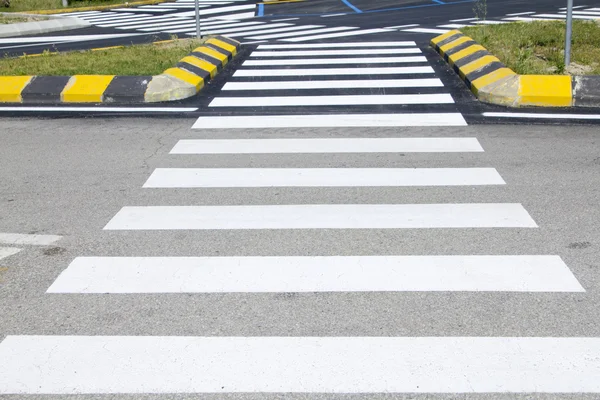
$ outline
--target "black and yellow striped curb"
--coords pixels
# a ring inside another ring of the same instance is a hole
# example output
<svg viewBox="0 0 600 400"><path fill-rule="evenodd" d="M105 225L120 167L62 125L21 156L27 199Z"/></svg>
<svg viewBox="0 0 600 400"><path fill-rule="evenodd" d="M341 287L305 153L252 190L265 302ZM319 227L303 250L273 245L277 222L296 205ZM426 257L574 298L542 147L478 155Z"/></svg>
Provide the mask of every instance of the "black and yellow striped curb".
<svg viewBox="0 0 600 400"><path fill-rule="evenodd" d="M113 103L117 102L126 103L157 102L179 100L196 95L237 53L240 43L225 37L218 36L208 40L201 46L185 57L174 67L168 69L159 75L153 76L76 75L72 76L0 76L0 103Z"/></svg>
<svg viewBox="0 0 600 400"><path fill-rule="evenodd" d="M458 74L479 100L489 103L514 107L529 106L559 107L582 106L596 107L600 106L600 77L596 76L588 77L552 75L520 75L508 68L497 58L491 54L482 46L458 30L453 30L431 40L431 45L449 64Z"/></svg>

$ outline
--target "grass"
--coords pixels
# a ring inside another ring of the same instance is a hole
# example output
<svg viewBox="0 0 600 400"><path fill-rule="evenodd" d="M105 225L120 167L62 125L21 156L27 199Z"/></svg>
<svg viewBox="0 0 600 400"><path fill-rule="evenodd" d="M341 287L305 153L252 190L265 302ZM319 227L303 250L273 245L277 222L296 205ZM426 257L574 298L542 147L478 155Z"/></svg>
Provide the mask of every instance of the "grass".
<svg viewBox="0 0 600 400"><path fill-rule="evenodd" d="M1 15L0 13L0 24L9 24L23 22L27 22L28 20L28 18L22 17L16 17Z"/></svg>
<svg viewBox="0 0 600 400"><path fill-rule="evenodd" d="M53 10L58 10L64 8L61 0L11 0L11 5L7 8L2 8L0 11L11 12L25 12L30 11ZM70 0L68 8L74 8L94 6L115 5L120 5L129 2L136 1L134 0L75 0L77 1Z"/></svg>
<svg viewBox="0 0 600 400"><path fill-rule="evenodd" d="M519 74L543 74L600 75L600 23L587 21L574 21L573 28L573 38L571 58L573 64L566 69L564 63L565 23L560 21L534 21L472 27L467 27L460 29L464 34L471 37L485 47L505 64Z"/></svg>
<svg viewBox="0 0 600 400"><path fill-rule="evenodd" d="M0 75L4 76L19 75L52 75L57 76L64 75L153 75L160 74L165 70L175 66L179 60L201 44L205 40L185 39L163 44L154 44L136 45L119 48L91 51L55 53L47 52L37 56L28 56L21 58L0 58Z"/></svg>

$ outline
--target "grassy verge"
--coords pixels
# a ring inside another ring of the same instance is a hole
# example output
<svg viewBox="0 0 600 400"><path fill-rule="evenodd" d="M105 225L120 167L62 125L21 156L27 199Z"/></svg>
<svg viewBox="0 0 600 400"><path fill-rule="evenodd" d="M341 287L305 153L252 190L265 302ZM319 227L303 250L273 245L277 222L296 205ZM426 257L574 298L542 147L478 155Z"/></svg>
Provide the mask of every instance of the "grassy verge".
<svg viewBox="0 0 600 400"><path fill-rule="evenodd" d="M0 10L4 12L21 12L47 10L59 10L63 8L61 0L11 0L10 7ZM75 8L96 6L119 5L125 4L127 2L131 2L136 0L78 0L76 1L69 1L69 6L66 8Z"/></svg>
<svg viewBox="0 0 600 400"><path fill-rule="evenodd" d="M5 14L0 14L0 25L3 24L10 24L17 23L30 22L37 21L45 19L41 17L40 18L34 17L29 17L13 16Z"/></svg>
<svg viewBox="0 0 600 400"><path fill-rule="evenodd" d="M572 52L572 65L565 69L564 62L565 23L558 21L535 21L525 23L521 22L515 23L461 28L462 32L481 44L510 68L520 74L543 74L600 75L600 24L588 21L574 21Z"/></svg>
<svg viewBox="0 0 600 400"><path fill-rule="evenodd" d="M156 75L176 65L179 60L201 44L204 40L184 39L162 44L137 45L103 50L76 52L54 53L46 53L36 56L28 56L21 58L0 58L0 75L6 76L15 75L52 75L57 76L64 75Z"/></svg>

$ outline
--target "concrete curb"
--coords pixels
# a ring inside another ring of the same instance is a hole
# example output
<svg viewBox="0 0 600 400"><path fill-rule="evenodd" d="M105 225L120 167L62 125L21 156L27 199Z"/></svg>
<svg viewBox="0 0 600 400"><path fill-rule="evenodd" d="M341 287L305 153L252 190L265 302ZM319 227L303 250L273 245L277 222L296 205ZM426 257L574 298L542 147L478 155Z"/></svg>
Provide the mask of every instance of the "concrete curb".
<svg viewBox="0 0 600 400"><path fill-rule="evenodd" d="M173 67L156 76L77 75L73 76L0 76L0 103L145 103L181 100L196 95L237 53L241 43L225 37L218 36L208 40Z"/></svg>
<svg viewBox="0 0 600 400"><path fill-rule="evenodd" d="M449 64L457 73L479 100L484 102L512 107L531 106L556 107L568 107L572 106L589 107L600 107L600 76L591 76L531 75L519 75L502 64L500 60L489 53L486 49L458 30L453 30L431 40L431 45Z"/></svg>
<svg viewBox="0 0 600 400"><path fill-rule="evenodd" d="M42 21L37 21L8 24L0 24L0 38L6 37L32 35L88 27L92 25L88 22L77 18L58 17L54 16L52 17L43 17L49 19ZM0 13L2 15L30 17L36 17L36 15L17 13Z"/></svg>

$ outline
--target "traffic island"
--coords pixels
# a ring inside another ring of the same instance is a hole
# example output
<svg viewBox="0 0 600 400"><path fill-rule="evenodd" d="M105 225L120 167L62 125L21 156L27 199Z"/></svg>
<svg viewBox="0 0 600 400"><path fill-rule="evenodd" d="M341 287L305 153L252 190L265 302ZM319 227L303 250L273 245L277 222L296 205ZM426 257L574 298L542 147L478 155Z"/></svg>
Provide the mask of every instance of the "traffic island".
<svg viewBox="0 0 600 400"><path fill-rule="evenodd" d="M534 106L549 107L600 107L600 76L539 75L524 75L518 74L508 67L499 59L470 37L457 30L453 30L431 40L431 45L457 73L478 99L484 102L512 107Z"/></svg>
<svg viewBox="0 0 600 400"><path fill-rule="evenodd" d="M194 96L236 55L240 46L240 42L221 36L217 36L209 39L182 59L174 66L157 75L137 76L103 75L41 76L0 76L0 102L5 103L49 104L68 103L148 103L180 100Z"/></svg>

